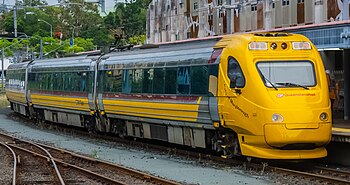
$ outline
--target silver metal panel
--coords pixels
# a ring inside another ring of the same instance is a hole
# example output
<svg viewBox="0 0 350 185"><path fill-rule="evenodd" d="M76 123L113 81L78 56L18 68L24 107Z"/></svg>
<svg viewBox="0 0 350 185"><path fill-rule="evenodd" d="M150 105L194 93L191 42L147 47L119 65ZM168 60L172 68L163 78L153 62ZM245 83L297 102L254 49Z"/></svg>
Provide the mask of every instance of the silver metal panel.
<svg viewBox="0 0 350 185"><path fill-rule="evenodd" d="M197 147L206 148L205 135L205 130L197 129L193 129L194 143L195 146Z"/></svg>
<svg viewBox="0 0 350 185"><path fill-rule="evenodd" d="M53 121L52 116L52 112L47 110L44 110L44 116L45 120L53 122L51 121Z"/></svg>
<svg viewBox="0 0 350 185"><path fill-rule="evenodd" d="M183 131L181 127L173 127L174 135L174 143L183 145L184 142L183 137Z"/></svg>
<svg viewBox="0 0 350 185"><path fill-rule="evenodd" d="M219 122L220 120L220 118L218 112L218 104L217 97L209 97L209 106L210 114L212 121Z"/></svg>
<svg viewBox="0 0 350 185"><path fill-rule="evenodd" d="M168 126L168 142L174 143L177 144L183 145L184 142L183 137L183 132L181 127L178 127Z"/></svg>
<svg viewBox="0 0 350 185"><path fill-rule="evenodd" d="M170 126L167 127L168 137L168 142L172 143L176 143L175 142L174 127Z"/></svg>
<svg viewBox="0 0 350 185"><path fill-rule="evenodd" d="M194 146L194 142L193 137L192 129L188 127L183 127L184 141L184 145L190 146Z"/></svg>
<svg viewBox="0 0 350 185"><path fill-rule="evenodd" d="M102 93L99 93L97 98L98 100L98 107L100 110L104 110L103 100L103 96Z"/></svg>
<svg viewBox="0 0 350 185"><path fill-rule="evenodd" d="M134 136L132 123L131 123L127 121L126 120L127 131L127 135L130 136Z"/></svg>
<svg viewBox="0 0 350 185"><path fill-rule="evenodd" d="M68 114L66 113L59 112L58 115L58 122L61 123L69 125L68 120Z"/></svg>
<svg viewBox="0 0 350 185"><path fill-rule="evenodd" d="M58 113L59 115L61 114L66 120L66 121L62 123L70 125L74 126L81 127L82 127L80 117L81 116L76 114L62 113Z"/></svg>
<svg viewBox="0 0 350 185"><path fill-rule="evenodd" d="M149 139L151 139L151 137L150 124L146 123L144 123L142 124L143 128L143 137Z"/></svg>

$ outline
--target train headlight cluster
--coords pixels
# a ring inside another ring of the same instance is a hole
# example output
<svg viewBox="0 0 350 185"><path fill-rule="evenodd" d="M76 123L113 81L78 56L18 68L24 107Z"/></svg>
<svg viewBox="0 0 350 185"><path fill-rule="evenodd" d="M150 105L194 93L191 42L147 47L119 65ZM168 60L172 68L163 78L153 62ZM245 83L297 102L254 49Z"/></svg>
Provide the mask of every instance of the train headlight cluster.
<svg viewBox="0 0 350 185"><path fill-rule="evenodd" d="M328 114L324 112L320 114L320 120L323 121L327 121L328 119Z"/></svg>
<svg viewBox="0 0 350 185"><path fill-rule="evenodd" d="M248 46L249 48L249 50L268 50L268 46L267 42L250 42Z"/></svg>
<svg viewBox="0 0 350 185"><path fill-rule="evenodd" d="M311 44L308 42L292 42L292 46L294 50L311 50Z"/></svg>
<svg viewBox="0 0 350 185"><path fill-rule="evenodd" d="M282 115L278 114L273 114L272 117L272 121L276 123L280 123L284 121L284 119Z"/></svg>

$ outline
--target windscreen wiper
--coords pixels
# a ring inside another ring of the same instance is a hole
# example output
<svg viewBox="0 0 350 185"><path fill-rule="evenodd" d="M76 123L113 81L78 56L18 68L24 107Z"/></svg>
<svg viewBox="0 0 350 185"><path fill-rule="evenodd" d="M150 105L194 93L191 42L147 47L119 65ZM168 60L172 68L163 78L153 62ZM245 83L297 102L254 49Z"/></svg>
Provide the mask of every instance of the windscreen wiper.
<svg viewBox="0 0 350 185"><path fill-rule="evenodd" d="M266 81L271 84L272 87L276 90L278 90L278 88L268 79L263 76Z"/></svg>
<svg viewBox="0 0 350 185"><path fill-rule="evenodd" d="M275 83L278 85L282 85L288 87L299 87L303 88L307 90L309 90L309 88L305 86L299 84L287 82L283 83Z"/></svg>
<svg viewBox="0 0 350 185"><path fill-rule="evenodd" d="M278 88L267 78L262 74L260 70L259 71L260 75L262 76L264 80L271 84L272 87L276 90L278 90Z"/></svg>

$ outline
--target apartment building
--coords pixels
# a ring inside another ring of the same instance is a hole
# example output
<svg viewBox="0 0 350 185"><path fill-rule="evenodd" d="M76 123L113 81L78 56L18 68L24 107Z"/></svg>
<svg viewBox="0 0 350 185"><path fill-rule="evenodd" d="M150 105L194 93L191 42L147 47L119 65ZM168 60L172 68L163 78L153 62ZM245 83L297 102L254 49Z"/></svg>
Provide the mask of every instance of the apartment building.
<svg viewBox="0 0 350 185"><path fill-rule="evenodd" d="M342 12L343 4L343 0L152 0L148 8L147 27L147 43L154 43L165 42L218 35L230 34L238 32L246 32L258 30L269 30L277 28L290 27L309 24L317 24L327 22L343 20Z"/></svg>

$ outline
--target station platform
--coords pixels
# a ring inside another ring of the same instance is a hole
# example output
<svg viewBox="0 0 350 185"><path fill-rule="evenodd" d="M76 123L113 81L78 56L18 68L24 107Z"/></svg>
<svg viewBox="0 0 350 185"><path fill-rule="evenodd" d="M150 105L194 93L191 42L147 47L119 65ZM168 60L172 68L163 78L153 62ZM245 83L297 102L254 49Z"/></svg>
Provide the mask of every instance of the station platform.
<svg viewBox="0 0 350 185"><path fill-rule="evenodd" d="M335 119L333 123L332 134L332 141L339 142L341 142L350 143L350 120Z"/></svg>

